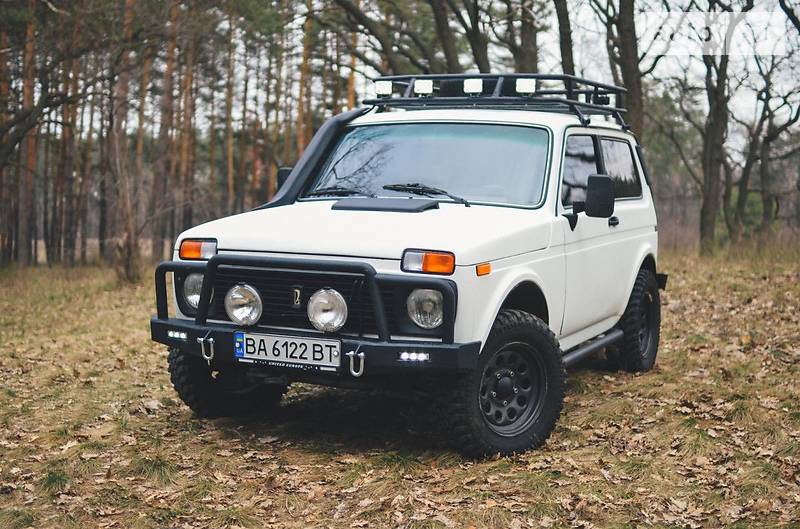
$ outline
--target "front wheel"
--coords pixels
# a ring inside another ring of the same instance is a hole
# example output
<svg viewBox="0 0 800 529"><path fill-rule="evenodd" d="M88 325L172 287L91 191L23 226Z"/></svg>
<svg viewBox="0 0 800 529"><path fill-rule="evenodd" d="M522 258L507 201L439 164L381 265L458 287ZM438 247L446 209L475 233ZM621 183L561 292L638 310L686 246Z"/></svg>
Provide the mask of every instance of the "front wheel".
<svg viewBox="0 0 800 529"><path fill-rule="evenodd" d="M181 399L199 418L211 418L229 416L242 416L270 409L277 405L288 387L282 384L263 384L248 380L243 370L236 365L228 365L218 371L212 371L206 362L198 357L185 353L174 347L169 350L168 362L171 382Z"/></svg>
<svg viewBox="0 0 800 529"><path fill-rule="evenodd" d="M552 332L543 321L526 312L505 309L500 311L481 354L477 369L457 381L456 388L449 400L448 415L452 426L450 430L460 451L470 457L481 457L494 454L509 455L541 446L553 430L562 410L566 381L566 373L560 349Z"/></svg>

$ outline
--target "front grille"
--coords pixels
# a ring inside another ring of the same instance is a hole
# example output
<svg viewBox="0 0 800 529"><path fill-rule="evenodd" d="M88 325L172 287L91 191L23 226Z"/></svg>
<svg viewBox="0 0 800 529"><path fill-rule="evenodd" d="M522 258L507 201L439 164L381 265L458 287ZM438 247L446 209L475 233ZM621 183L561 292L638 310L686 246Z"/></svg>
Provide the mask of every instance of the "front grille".
<svg viewBox="0 0 800 529"><path fill-rule="evenodd" d="M224 296L232 286L238 283L247 283L257 289L262 298L263 312L258 325L285 327L303 329L313 329L306 313L307 304L311 295L318 290L326 287L335 289L344 297L348 304L348 321L340 332L364 335L376 335L378 331L365 277L361 274L317 271L308 273L276 269L267 269L227 266L220 266L217 271L214 286L214 292L209 311L209 319L229 320L224 307ZM392 289L381 289L390 334L396 333L397 329L394 305L394 293ZM294 307L294 288L300 288L300 306Z"/></svg>

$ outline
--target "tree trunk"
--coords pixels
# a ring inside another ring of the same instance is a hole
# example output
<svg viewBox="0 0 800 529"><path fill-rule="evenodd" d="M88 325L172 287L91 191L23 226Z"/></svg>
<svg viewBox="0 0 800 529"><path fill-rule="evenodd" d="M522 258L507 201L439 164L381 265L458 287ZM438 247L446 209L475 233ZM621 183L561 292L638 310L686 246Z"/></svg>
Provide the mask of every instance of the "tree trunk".
<svg viewBox="0 0 800 529"><path fill-rule="evenodd" d="M634 133L636 133L641 141L645 137L644 122L644 108L641 75L639 64L638 41L636 33L634 14L634 0L620 0L618 25L620 69L623 83L627 91L625 95L625 103L627 110L627 119Z"/></svg>
<svg viewBox="0 0 800 529"><path fill-rule="evenodd" d="M100 170L98 206L98 235L99 255L102 260L109 260L108 241L109 234L108 229L108 183L110 168L108 148L108 138L112 124L112 112L113 104L111 100L111 95L113 91L113 80L109 79L106 92L101 91L100 100L101 132L99 138L99 166Z"/></svg>
<svg viewBox="0 0 800 529"><path fill-rule="evenodd" d="M34 177L36 170L36 143L38 132L35 126L26 135L22 150L23 154L22 175L18 228L16 235L18 248L18 258L21 265L27 266L32 264L32 248L31 244L34 204ZM23 57L23 110L31 109L34 105L34 90L36 66L35 62L36 14L36 0L28 0L29 19L26 26Z"/></svg>
<svg viewBox="0 0 800 529"><path fill-rule="evenodd" d="M74 266L77 234L75 179L77 164L77 142L80 135L78 128L77 114L78 106L77 98L78 94L78 60L73 58L70 62L70 94L75 100L65 106L69 115L69 121L65 123L65 131L69 129L69 140L67 144L68 153L67 157L68 161L65 182L64 215L64 253L65 261L68 266ZM70 46L74 48L78 39L78 26L76 23Z"/></svg>
<svg viewBox="0 0 800 529"><path fill-rule="evenodd" d="M153 59L152 50L146 49L142 67L142 75L139 89L139 93L137 115L137 125L135 151L135 176L134 181L133 196L136 202L139 202L140 190L139 186L144 184L144 146L147 94L149 89L151 70Z"/></svg>
<svg viewBox="0 0 800 529"><path fill-rule="evenodd" d="M520 16L520 45L517 51L515 59L517 71L525 73L538 73L539 54L538 51L538 29L534 20L533 5L533 0L523 0L520 7L521 11Z"/></svg>
<svg viewBox="0 0 800 529"><path fill-rule="evenodd" d="M573 54L573 48L571 26L568 7L567 0L554 0L555 8L558 22L559 42L561 55L562 69L563 73L569 75L575 75L575 68Z"/></svg>
<svg viewBox="0 0 800 529"><path fill-rule="evenodd" d="M304 23L304 30L302 60L300 68L300 82L297 109L297 121L296 130L297 152L296 157L299 159L307 144L307 130L308 126L306 113L308 112L307 104L308 94L310 90L310 69L312 42L312 34L313 26L312 11L313 7L312 0L307 0L306 4L307 12L306 19Z"/></svg>
<svg viewBox="0 0 800 529"><path fill-rule="evenodd" d="M454 33L450 25L450 20L448 10L444 0L428 0L433 13L437 36L442 48L445 58L448 73L462 73L463 71L459 59L456 38Z"/></svg>
<svg viewBox="0 0 800 529"><path fill-rule="evenodd" d="M132 36L135 0L125 0L123 16L123 48L119 59L120 70L114 96L113 127L111 131L109 147L112 170L117 178L121 202L120 211L123 231L122 238L117 247L117 269L120 279L132 283L138 282L141 277L136 211L132 199L132 184L128 161L127 137L125 127L125 123L128 111L129 81L129 48Z"/></svg>
<svg viewBox="0 0 800 529"><path fill-rule="evenodd" d="M270 163L269 174L267 184L266 197L267 201L271 200L276 192L277 182L277 170L280 163L278 155L278 148L280 137L280 112L283 95L283 81L284 59L287 53L285 49L286 33L285 29L281 29L279 51L277 59L275 82L275 92L273 108L274 122L273 122L271 138L269 143L270 155ZM281 12L281 20L284 15Z"/></svg>
<svg viewBox="0 0 800 529"><path fill-rule="evenodd" d="M700 255L710 255L714 253L716 220L719 210L721 169L724 159L724 143L729 115L728 108L729 95L727 90L728 76L728 57L722 54L717 65L713 56L703 56L706 69L706 88L709 110L704 127L702 153L703 183L700 219Z"/></svg>
<svg viewBox="0 0 800 529"><path fill-rule="evenodd" d="M193 184L193 176L190 170L190 149L193 119L193 79L195 38L190 36L185 58L185 72L183 82L183 97L182 112L183 116L180 154L179 171L182 188L181 198L182 204L182 230L190 228L192 224L192 203L191 196ZM188 15L191 20L191 7Z"/></svg>
<svg viewBox="0 0 800 529"><path fill-rule="evenodd" d="M209 124L208 141L209 175L209 200L212 216L217 216L218 201L217 203L216 146L217 139L216 134L216 92L213 88L211 92Z"/></svg>
<svg viewBox="0 0 800 529"><path fill-rule="evenodd" d="M164 246L167 229L167 217L165 213L165 198L170 167L169 160L171 149L171 140L170 133L173 127L174 99L173 91L176 42L178 15L178 2L172 0L169 9L170 26L166 48L166 55L160 109L160 118L157 151L149 214L152 220L151 242L152 248L152 258L157 261L164 258Z"/></svg>
<svg viewBox="0 0 800 529"><path fill-rule="evenodd" d="M8 214L14 201L10 195L11 187L6 177L7 171L5 167L0 167L0 266L8 265L8 257L7 250L10 245L10 221ZM8 120L10 100L10 79L7 52L0 52L0 127L4 127ZM0 28L0 50L8 50L8 34Z"/></svg>
<svg viewBox="0 0 800 529"><path fill-rule="evenodd" d="M92 153L94 133L94 120L96 97L98 97L93 95L90 102L89 111L89 125L85 142L82 165L82 174L78 200L78 208L80 227L80 262L85 265L87 261L88 210L88 193L91 188L92 178Z"/></svg>
<svg viewBox="0 0 800 529"><path fill-rule="evenodd" d="M247 157L248 127L247 128L248 112L248 99L250 71L250 65L247 50L245 50L244 61L245 66L242 105L242 113L238 147L239 147L238 165L236 169L236 194L235 211L244 211L244 195L246 191Z"/></svg>
<svg viewBox="0 0 800 529"><path fill-rule="evenodd" d="M234 183L235 174L234 169L233 121L234 62L233 20L232 16L229 16L229 27L228 40L226 94L225 114L226 124L226 133L225 137L226 149L227 203L227 213L233 213L234 209L235 190Z"/></svg>
<svg viewBox="0 0 800 529"><path fill-rule="evenodd" d="M347 88L347 101L348 109L353 109L357 106L356 97L355 77L356 73L357 56L356 52L358 44L358 32L354 30L351 34L350 65ZM356 0L356 7L360 9L360 0Z"/></svg>
<svg viewBox="0 0 800 529"><path fill-rule="evenodd" d="M770 156L771 146L770 129L773 127L771 122L767 128L767 134L761 144L760 157L759 177L761 190L762 216L759 228L759 237L758 242L760 247L764 247L770 243L772 239L772 226L775 215L775 198L772 188L772 180L770 170Z"/></svg>

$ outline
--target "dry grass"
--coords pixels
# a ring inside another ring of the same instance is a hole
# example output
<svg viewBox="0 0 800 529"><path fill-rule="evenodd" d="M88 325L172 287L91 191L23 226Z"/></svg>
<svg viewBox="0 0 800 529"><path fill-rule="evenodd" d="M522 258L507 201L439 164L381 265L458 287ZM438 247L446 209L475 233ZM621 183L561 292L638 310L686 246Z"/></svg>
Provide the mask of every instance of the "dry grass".
<svg viewBox="0 0 800 529"><path fill-rule="evenodd" d="M702 261L692 257L671 256L663 264L672 275L665 298L663 339L657 369L639 376L607 371L599 359L570 372L570 389L561 423L545 449L515 457L478 462L465 461L450 451L426 400L297 386L273 415L249 420L200 422L178 401L169 384L163 347L149 341L148 318L153 311L152 286L118 287L109 272L98 269L10 271L0 273L0 527L119 528L228 527L599 527L800 526L800 271L793 257Z"/></svg>

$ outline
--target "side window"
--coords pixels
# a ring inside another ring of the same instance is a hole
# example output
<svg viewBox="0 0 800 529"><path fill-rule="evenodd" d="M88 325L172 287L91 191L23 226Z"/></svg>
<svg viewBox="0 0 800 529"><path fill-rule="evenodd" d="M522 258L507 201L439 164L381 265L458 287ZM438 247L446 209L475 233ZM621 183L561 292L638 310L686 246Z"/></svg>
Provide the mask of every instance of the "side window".
<svg viewBox="0 0 800 529"><path fill-rule="evenodd" d="M561 196L562 204L567 207L574 202L585 201L588 176L599 173L598 158L592 136L586 135L575 135L567 137L565 148Z"/></svg>
<svg viewBox="0 0 800 529"><path fill-rule="evenodd" d="M642 193L642 187L635 166L632 150L629 143L625 141L606 138L601 139L602 152L606 173L614 180L615 196L618 199L623 198L640 197Z"/></svg>

